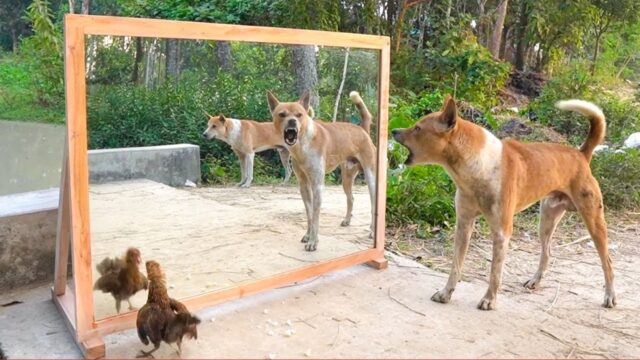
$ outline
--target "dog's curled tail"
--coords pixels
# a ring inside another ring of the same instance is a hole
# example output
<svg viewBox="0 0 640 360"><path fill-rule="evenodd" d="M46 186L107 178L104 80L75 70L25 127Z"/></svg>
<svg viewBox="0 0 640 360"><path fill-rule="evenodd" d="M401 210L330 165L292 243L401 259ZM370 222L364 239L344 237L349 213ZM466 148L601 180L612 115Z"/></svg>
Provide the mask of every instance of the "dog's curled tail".
<svg viewBox="0 0 640 360"><path fill-rule="evenodd" d="M588 161L590 161L595 147L603 141L605 135L606 127L605 117L601 109L593 103L581 100L567 100L563 101L559 101L554 105L561 110L568 110L580 113L588 118L590 122L590 127L587 139L580 148L580 151L584 154Z"/></svg>
<svg viewBox="0 0 640 360"><path fill-rule="evenodd" d="M352 91L350 94L350 98L353 103L358 109L361 117L361 121L360 126L368 133L370 133L370 129L372 120L372 116L360 95L357 91Z"/></svg>

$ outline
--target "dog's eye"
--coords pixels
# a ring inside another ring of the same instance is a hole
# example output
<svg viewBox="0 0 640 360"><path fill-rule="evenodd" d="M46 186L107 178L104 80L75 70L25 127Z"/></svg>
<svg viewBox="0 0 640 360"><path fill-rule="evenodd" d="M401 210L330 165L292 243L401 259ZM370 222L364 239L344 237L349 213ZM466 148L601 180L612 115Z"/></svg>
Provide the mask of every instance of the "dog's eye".
<svg viewBox="0 0 640 360"><path fill-rule="evenodd" d="M216 128L216 125L211 125L211 128L214 129Z"/></svg>
<svg viewBox="0 0 640 360"><path fill-rule="evenodd" d="M302 113L296 113L295 116L299 118L303 117L302 116Z"/></svg>
<svg viewBox="0 0 640 360"><path fill-rule="evenodd" d="M278 115L282 118L286 117L286 112L280 112Z"/></svg>
<svg viewBox="0 0 640 360"><path fill-rule="evenodd" d="M419 126L415 126L413 130L414 133L416 133L420 131L421 130Z"/></svg>

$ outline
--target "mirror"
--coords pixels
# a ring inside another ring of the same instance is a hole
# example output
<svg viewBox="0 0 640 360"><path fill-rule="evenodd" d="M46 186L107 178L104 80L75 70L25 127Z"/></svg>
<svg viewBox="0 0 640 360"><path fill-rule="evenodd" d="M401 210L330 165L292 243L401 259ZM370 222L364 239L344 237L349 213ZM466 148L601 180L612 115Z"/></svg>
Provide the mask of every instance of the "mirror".
<svg viewBox="0 0 640 360"><path fill-rule="evenodd" d="M169 295L180 300L373 248L371 233L372 199L363 172L375 184L377 151L380 51L329 47L106 36L86 36L87 117L89 152L91 250L94 282L105 279L93 292L95 320L116 315L116 297L121 300L120 314L141 307L146 301L147 291L105 291L132 279L143 288L141 278L133 277L136 267L145 276L145 260L157 260L165 270ZM291 167L305 168L311 160L336 167L325 173L317 232L318 244L314 250L300 242L308 229L306 212L295 172L285 181ZM310 90L309 107L302 112L272 113L266 96L270 90L280 103L298 102L304 90ZM359 126L366 112L353 105L351 91L357 91L372 118L369 135ZM342 183L343 175L354 176L352 217L346 220L347 200ZM286 144L286 125L296 118L297 144ZM274 116L286 122L279 129L271 122ZM124 255L130 247L140 251L129 251L129 266Z"/></svg>

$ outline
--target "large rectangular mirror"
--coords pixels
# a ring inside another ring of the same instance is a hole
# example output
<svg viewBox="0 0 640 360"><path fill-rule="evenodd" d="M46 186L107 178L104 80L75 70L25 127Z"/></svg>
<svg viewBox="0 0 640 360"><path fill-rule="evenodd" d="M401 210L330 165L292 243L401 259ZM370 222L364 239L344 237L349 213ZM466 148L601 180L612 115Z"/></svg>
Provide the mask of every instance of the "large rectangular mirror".
<svg viewBox="0 0 640 360"><path fill-rule="evenodd" d="M86 357L105 356L104 335L134 327L137 309L146 301L144 260L158 260L166 274L169 295L180 300L192 311L357 264L368 263L379 269L386 267L384 255L384 226L387 120L389 81L389 37L305 30L97 16L67 15L65 19L65 70L67 135L62 176L53 298ZM69 252L74 262L71 285L64 278Z"/></svg>
<svg viewBox="0 0 640 360"><path fill-rule="evenodd" d="M375 174L378 125L380 55L376 50L335 47L109 36L89 36L85 38L90 195L91 253L94 283L94 317L98 319L137 309L147 301L142 278L130 274L145 274L144 261L152 259L163 265L171 297L183 299L245 283L318 262L338 258L375 247L371 231L373 202L359 157L370 166L371 174ZM267 98L268 90L282 102L297 102L304 90L310 90L310 108L305 115L317 123L361 134L363 122L374 150L368 149L357 136L321 138L321 142L295 155L285 141L285 133L274 126ZM307 215L293 164L317 157L321 147L330 147L322 161L331 163L324 178L316 250L308 252L301 240L307 229ZM350 147L362 147L354 154L342 154ZM130 248L137 248L138 253L124 254ZM122 263L103 261L120 257ZM375 194L375 176L370 190Z"/></svg>

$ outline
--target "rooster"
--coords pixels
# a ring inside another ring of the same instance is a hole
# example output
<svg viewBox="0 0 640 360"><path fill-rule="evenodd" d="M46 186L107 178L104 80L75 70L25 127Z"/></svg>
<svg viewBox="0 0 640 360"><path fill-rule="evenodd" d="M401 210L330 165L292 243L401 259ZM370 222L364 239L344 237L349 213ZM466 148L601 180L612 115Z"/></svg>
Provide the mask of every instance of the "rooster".
<svg viewBox="0 0 640 360"><path fill-rule="evenodd" d="M147 303L142 307L138 313L136 323L139 338L144 345L154 344L154 348L148 352L143 350L138 357L153 357L152 353L158 349L162 341L169 344L173 343L177 343L179 356L181 353L181 344L182 340L185 335L189 338L197 339L197 330L196 326L200 323L200 319L190 313L185 305L176 300L169 297L165 282L165 276L159 264L154 261L147 261L146 264L147 273L149 278L149 290Z"/></svg>
<svg viewBox="0 0 640 360"><path fill-rule="evenodd" d="M99 264L95 267L101 276L94 284L94 290L100 290L105 293L111 293L116 302L116 310L120 314L121 305L121 301L126 300L129 305L129 310L135 310L129 298L139 291L148 288L148 283L147 279L139 270L139 266L141 262L141 256L140 251L136 248L129 248L123 258L106 258Z"/></svg>

